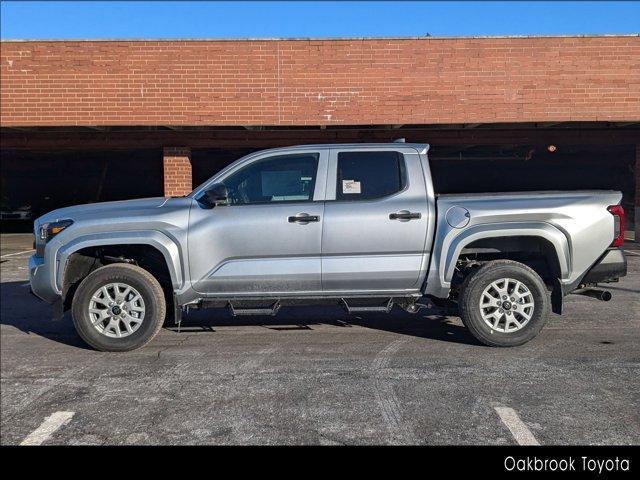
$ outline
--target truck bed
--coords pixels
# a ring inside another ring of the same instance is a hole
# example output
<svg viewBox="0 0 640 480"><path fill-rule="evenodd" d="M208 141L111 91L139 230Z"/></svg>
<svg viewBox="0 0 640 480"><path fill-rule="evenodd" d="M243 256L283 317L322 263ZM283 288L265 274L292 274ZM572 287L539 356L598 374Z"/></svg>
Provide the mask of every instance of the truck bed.
<svg viewBox="0 0 640 480"><path fill-rule="evenodd" d="M463 248L487 235L496 236L496 230L501 230L503 236L543 236L557 252L560 264L562 285L570 289L598 259L613 242L614 218L606 207L620 203L622 193L609 190L582 190L578 191L546 191L450 194L436 195L436 230L425 293L440 296L450 288L456 259Z"/></svg>

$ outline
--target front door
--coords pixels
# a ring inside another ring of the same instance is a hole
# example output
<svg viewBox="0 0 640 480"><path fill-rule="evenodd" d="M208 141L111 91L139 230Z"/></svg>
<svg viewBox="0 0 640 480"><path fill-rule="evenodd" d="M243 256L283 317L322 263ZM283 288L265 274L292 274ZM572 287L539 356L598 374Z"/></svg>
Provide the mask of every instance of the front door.
<svg viewBox="0 0 640 480"><path fill-rule="evenodd" d="M368 293L387 292L408 292L420 290L419 279L423 262L429 212L423 170L418 152L407 148L394 150L386 147L381 149L345 150L331 150L327 186L327 199L325 207L322 244L322 282L324 292L364 292Z"/></svg>
<svg viewBox="0 0 640 480"><path fill-rule="evenodd" d="M188 245L190 273L194 288L197 292L213 296L249 296L259 294L290 294L321 293L321 240L324 211L324 190L326 178L327 152L302 151L297 153L257 157L233 170L217 181L227 186L229 193L229 205L207 208L195 201L191 210Z"/></svg>

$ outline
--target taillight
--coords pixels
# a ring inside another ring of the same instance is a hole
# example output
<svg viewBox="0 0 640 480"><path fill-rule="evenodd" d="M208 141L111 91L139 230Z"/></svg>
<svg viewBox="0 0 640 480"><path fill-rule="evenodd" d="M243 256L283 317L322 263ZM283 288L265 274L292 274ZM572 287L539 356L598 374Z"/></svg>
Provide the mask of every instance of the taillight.
<svg viewBox="0 0 640 480"><path fill-rule="evenodd" d="M614 240L612 244L613 247L620 247L624 244L625 222L625 213L623 207L620 205L613 205L606 208L614 217Z"/></svg>

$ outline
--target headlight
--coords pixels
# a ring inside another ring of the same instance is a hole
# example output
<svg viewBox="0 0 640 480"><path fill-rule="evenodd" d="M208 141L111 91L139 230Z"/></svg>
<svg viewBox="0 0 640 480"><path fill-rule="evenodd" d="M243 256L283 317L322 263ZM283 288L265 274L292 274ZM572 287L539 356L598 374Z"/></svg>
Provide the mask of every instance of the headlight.
<svg viewBox="0 0 640 480"><path fill-rule="evenodd" d="M73 224L73 220L67 219L54 222L45 223L40 226L39 233L40 240L44 241L45 243L52 239L55 236L71 225Z"/></svg>

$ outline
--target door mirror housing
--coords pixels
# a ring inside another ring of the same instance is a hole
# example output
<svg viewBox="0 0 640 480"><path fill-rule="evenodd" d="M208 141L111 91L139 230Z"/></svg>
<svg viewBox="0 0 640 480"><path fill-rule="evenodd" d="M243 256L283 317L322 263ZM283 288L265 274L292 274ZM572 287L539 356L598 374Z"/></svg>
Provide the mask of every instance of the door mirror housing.
<svg viewBox="0 0 640 480"><path fill-rule="evenodd" d="M216 183L203 192L203 194L200 198L201 201L211 208L218 206L223 206L229 204L229 193L227 188L224 184L220 183Z"/></svg>

